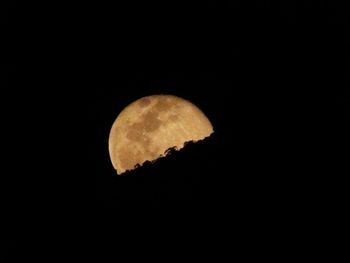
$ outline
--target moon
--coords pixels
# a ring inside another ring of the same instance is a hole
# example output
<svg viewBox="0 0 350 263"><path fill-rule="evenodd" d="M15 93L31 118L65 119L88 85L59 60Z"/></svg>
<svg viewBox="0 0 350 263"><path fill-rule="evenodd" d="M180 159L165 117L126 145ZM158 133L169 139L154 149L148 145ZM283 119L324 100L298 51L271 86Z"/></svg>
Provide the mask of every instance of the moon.
<svg viewBox="0 0 350 263"><path fill-rule="evenodd" d="M147 161L154 161L159 158L165 156L167 151L171 148L178 150L182 149L185 145L185 143L191 141L195 142L207 138L214 132L212 124L202 111L192 103L179 97L171 95L152 95L137 100L125 108L119 115L115 121L111 129L109 139L109 152L112 164L119 175L129 170L132 170Z"/></svg>

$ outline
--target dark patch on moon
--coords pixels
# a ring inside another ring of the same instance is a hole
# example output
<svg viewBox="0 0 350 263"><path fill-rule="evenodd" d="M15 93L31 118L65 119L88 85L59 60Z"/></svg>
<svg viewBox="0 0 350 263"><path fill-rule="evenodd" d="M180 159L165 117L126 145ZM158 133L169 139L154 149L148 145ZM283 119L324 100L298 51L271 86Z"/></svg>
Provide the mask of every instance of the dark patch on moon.
<svg viewBox="0 0 350 263"><path fill-rule="evenodd" d="M140 99L138 103L141 108L146 107L151 103L151 99L147 98L144 98Z"/></svg>
<svg viewBox="0 0 350 263"><path fill-rule="evenodd" d="M140 142L145 142L145 137L148 137L144 135L144 134L152 132L158 129L162 124L161 120L158 119L158 113L153 111L151 111L141 116L141 121L133 124L128 127L127 130L128 131L126 137L131 140L133 141Z"/></svg>
<svg viewBox="0 0 350 263"><path fill-rule="evenodd" d="M161 98L163 99L158 99L158 100L155 106L156 110L161 111L167 111L173 107L175 105L172 103L167 99Z"/></svg>
<svg viewBox="0 0 350 263"><path fill-rule="evenodd" d="M154 111L149 111L141 117L141 121L133 124L126 128L127 132L126 137L131 141L140 144L141 148L145 150L145 152L155 158L157 157L156 150L158 149L152 149L156 151L154 152L148 150L149 146L151 142L151 139L148 134L152 132L157 130L162 125L162 121L158 119L159 112ZM121 165L125 168L134 168L130 167L135 163L139 163L141 159L142 153L134 154L133 152L129 151L127 147L120 150L120 159Z"/></svg>
<svg viewBox="0 0 350 263"><path fill-rule="evenodd" d="M128 128L128 131L126 135L127 138L132 141L135 142L142 144L143 146L147 146L149 143L150 138L143 133L144 127L140 124L142 123L135 123Z"/></svg>
<svg viewBox="0 0 350 263"><path fill-rule="evenodd" d="M143 119L142 123L143 121L144 130L147 132L152 132L156 130L161 126L162 122L157 118L159 114L155 112L151 111L144 115Z"/></svg>
<svg viewBox="0 0 350 263"><path fill-rule="evenodd" d="M138 141L142 135L143 134L139 131L141 130L136 129L135 125L131 125L126 135L127 139L128 139L132 141Z"/></svg>
<svg viewBox="0 0 350 263"><path fill-rule="evenodd" d="M129 125L125 130L127 131L126 136L129 140L140 145L142 149L144 149L144 153L139 152L135 153L129 150L127 146L124 146L120 151L119 157L121 164L124 169L134 169L133 165L136 163L140 163L142 159L142 155L146 153L152 158L158 158L157 149L148 150L152 140L149 136L149 134L157 130L165 123L158 119L159 112L168 111L176 105L167 99L161 98L157 102L153 108L142 116L140 116L140 121L136 123ZM148 98L144 98L139 101L139 106L144 107L148 106L152 101ZM166 122L172 122L177 121L179 117L175 114L171 114Z"/></svg>
<svg viewBox="0 0 350 263"><path fill-rule="evenodd" d="M179 119L178 115L173 114L169 116L169 120L173 122L177 121Z"/></svg>

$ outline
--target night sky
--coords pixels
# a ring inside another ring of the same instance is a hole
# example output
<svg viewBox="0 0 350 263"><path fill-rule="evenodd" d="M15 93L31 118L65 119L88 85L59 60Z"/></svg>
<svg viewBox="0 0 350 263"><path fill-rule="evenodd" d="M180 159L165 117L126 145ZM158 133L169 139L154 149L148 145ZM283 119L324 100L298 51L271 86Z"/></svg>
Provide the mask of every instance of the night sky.
<svg viewBox="0 0 350 263"><path fill-rule="evenodd" d="M217 225L228 229L228 225L241 226L258 218L292 217L300 213L304 215L328 203L331 189L337 186L329 183L330 179L342 174L342 165L345 161L343 137L349 117L349 26L346 9L331 2L321 1L306 1L301 5L295 3L274 5L271 1L255 1L246 5L243 1L199 1L195 3L181 0L176 2L108 3L82 4L78 3L28 11L13 4L1 10L5 15L1 17L6 49L1 66L2 73L0 95L2 120L9 124L2 127L4 155L2 193L10 240L19 240L16 251L29 244L38 251L48 248L55 235L67 234L65 240L72 243L71 250L76 249L71 229L79 229L84 237L96 234L112 221L116 224L125 216L146 219L150 213L150 207L163 211L175 211L179 217L187 218L195 213L202 220L213 215L218 217ZM110 161L108 150L109 131L115 119L124 107L141 97L155 94L171 94L189 100L201 109L212 122L215 133L204 141L189 145L152 165L148 164L123 176L117 176ZM53 255L62 255L58 246L52 246ZM342 191L332 196L341 199ZM42 238L37 242L32 241L33 236ZM76 223L76 227L64 227ZM108 237L101 235L99 241Z"/></svg>
<svg viewBox="0 0 350 263"><path fill-rule="evenodd" d="M99 85L95 88L93 116L96 126L95 145L92 151L96 155L97 197L99 205L116 206L123 204L123 200L142 200L155 205L172 200L184 200L205 206L208 200L220 200L219 204L226 204L241 198L247 202L287 202L294 199L292 193L297 187L302 194L314 180L314 174L303 168L318 158L310 152L326 147L322 141L325 132L332 133L331 127L341 124L344 119L343 100L345 89L347 64L346 37L341 16L336 9L319 6L315 9L306 6L300 9L284 6L277 10L268 4L254 7L206 8L195 13L189 12L176 18L176 12L154 19L150 17L145 25L129 22L135 31L121 30L122 39L117 46L114 36L107 34L114 28L107 16L100 34L105 44L96 60L101 62L97 75ZM110 163L106 146L109 130L115 118L124 107L138 98L154 94L172 94L188 99L204 111L213 124L216 133L200 145L191 147L153 165L133 172L124 177L116 177ZM286 198L275 198L283 194Z"/></svg>

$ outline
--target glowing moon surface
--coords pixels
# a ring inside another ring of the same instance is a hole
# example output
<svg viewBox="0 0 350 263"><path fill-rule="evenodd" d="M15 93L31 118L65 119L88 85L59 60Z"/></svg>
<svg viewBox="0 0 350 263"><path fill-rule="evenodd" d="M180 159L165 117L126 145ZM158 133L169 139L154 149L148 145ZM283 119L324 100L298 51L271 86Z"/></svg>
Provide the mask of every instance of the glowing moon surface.
<svg viewBox="0 0 350 263"><path fill-rule="evenodd" d="M191 141L198 141L210 136L213 132L213 126L201 110L187 100L171 95L155 95L142 98L132 103L121 112L115 121L110 131L109 144L109 152L112 163L118 174L121 174L128 170L131 170L147 161L154 161L160 157L166 155L167 150L174 147L178 150L184 147L185 143Z"/></svg>

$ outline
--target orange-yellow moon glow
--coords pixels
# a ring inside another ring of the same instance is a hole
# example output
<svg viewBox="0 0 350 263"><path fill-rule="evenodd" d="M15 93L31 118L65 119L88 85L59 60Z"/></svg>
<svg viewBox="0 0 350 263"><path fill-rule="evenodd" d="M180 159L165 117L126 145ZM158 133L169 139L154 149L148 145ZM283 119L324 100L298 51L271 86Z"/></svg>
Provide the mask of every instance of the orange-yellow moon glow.
<svg viewBox="0 0 350 263"><path fill-rule="evenodd" d="M179 150L183 148L186 142L192 141L196 142L210 136L213 132L213 126L209 120L200 109L190 102L184 99L170 95L154 95L152 96L144 97L132 103L121 112L115 121L111 129L109 139L109 152L112 163L118 174L131 170L147 161L153 161L165 155L168 149L173 148Z"/></svg>

